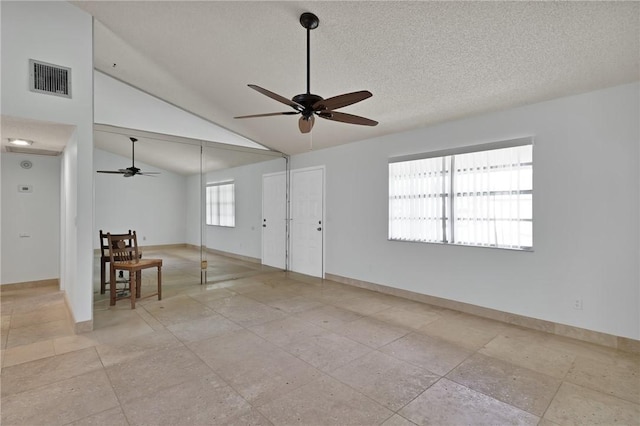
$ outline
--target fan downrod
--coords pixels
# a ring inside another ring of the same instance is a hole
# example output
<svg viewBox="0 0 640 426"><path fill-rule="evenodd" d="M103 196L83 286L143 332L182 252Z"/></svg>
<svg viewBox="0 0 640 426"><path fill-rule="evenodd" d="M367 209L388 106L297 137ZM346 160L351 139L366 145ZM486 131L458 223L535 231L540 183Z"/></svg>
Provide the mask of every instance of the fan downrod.
<svg viewBox="0 0 640 426"><path fill-rule="evenodd" d="M319 24L319 19L315 14L308 12L304 12L300 17L300 22L303 27L309 30L311 30L317 28Z"/></svg>

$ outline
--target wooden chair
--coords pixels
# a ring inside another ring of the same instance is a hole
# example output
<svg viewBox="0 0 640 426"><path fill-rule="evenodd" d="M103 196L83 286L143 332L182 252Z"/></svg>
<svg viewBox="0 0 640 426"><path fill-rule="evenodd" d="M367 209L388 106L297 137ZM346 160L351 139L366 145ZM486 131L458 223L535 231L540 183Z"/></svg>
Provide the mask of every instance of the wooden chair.
<svg viewBox="0 0 640 426"><path fill-rule="evenodd" d="M100 287L100 294L105 294L106 289L106 285L112 285L106 281L106 264L110 262L109 251L109 245L107 237L107 234L101 230L99 231L100 241L100 248L101 252L100 263L101 268ZM130 229L127 234L111 234L114 236L127 236L132 237L133 235ZM139 252L140 259L142 256L142 252ZM123 277L122 272L120 272L120 277Z"/></svg>
<svg viewBox="0 0 640 426"><path fill-rule="evenodd" d="M123 234L113 235L107 232L110 268L110 282L115 283L117 271L127 271L129 274L129 287L131 303L131 308L135 309L136 299L141 297L141 277L143 269L153 268L157 268L157 292L145 296L145 298L157 295L159 300L161 300L161 290L162 278L161 280L162 259L141 259L138 247L136 231L131 234ZM116 286L112 284L110 287L110 306L115 305L116 301L127 297L117 297L116 290Z"/></svg>

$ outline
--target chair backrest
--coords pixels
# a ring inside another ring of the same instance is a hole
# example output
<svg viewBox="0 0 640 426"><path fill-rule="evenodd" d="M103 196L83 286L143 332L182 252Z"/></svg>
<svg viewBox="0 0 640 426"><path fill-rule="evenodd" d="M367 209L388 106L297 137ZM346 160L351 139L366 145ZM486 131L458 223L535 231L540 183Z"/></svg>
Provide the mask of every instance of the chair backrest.
<svg viewBox="0 0 640 426"><path fill-rule="evenodd" d="M107 233L105 233L101 230L99 231L100 237L100 243L101 255L104 259L109 257L109 242L107 237ZM129 229L127 234L112 234L112 237L121 236L125 236L132 237L133 235L132 231L130 230Z"/></svg>
<svg viewBox="0 0 640 426"><path fill-rule="evenodd" d="M114 264L114 262L124 261L139 260L139 255L136 231L129 234L113 234L107 233L110 263Z"/></svg>

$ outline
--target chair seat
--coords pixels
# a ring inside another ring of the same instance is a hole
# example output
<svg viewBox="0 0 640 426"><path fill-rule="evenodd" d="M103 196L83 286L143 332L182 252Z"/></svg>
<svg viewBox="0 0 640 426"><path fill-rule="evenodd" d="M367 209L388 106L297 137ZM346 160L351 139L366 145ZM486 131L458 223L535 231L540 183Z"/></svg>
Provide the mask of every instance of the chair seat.
<svg viewBox="0 0 640 426"><path fill-rule="evenodd" d="M144 269L153 267L162 266L163 259L145 259L129 260L119 261L114 258L114 267L117 269L129 270L133 270Z"/></svg>

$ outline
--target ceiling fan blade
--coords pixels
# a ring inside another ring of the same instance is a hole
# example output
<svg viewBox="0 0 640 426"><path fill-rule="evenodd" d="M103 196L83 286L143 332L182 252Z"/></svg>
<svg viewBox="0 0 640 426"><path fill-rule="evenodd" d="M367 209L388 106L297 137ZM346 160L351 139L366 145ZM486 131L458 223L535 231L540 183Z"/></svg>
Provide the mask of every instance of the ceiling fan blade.
<svg viewBox="0 0 640 426"><path fill-rule="evenodd" d="M333 110L341 108L359 102L372 96L372 93L368 91L359 91L355 92L349 93L336 96L316 102L313 106L314 111Z"/></svg>
<svg viewBox="0 0 640 426"><path fill-rule="evenodd" d="M299 112L289 111L287 112L269 113L241 116L233 117L236 119L250 118L259 117L275 116L280 115L294 115L299 114Z"/></svg>
<svg viewBox="0 0 640 426"><path fill-rule="evenodd" d="M118 171L97 171L97 173L101 173L116 174L121 174L124 172Z"/></svg>
<svg viewBox="0 0 640 426"><path fill-rule="evenodd" d="M299 128L302 134L303 133L309 133L313 127L314 123L314 116L312 115L307 118L303 116L300 117L299 122Z"/></svg>
<svg viewBox="0 0 640 426"><path fill-rule="evenodd" d="M161 174L158 172L140 172L136 174L150 177L158 177L155 175Z"/></svg>
<svg viewBox="0 0 640 426"><path fill-rule="evenodd" d="M253 84L249 84L248 86L253 89L273 99L282 103L290 106L298 111L302 110L303 108L301 105L291 100L277 94L268 90Z"/></svg>
<svg viewBox="0 0 640 426"><path fill-rule="evenodd" d="M355 115L345 113L330 111L324 111L318 113L319 116L328 120L337 121L352 124L364 125L371 126L377 126L378 122L367 118Z"/></svg>

